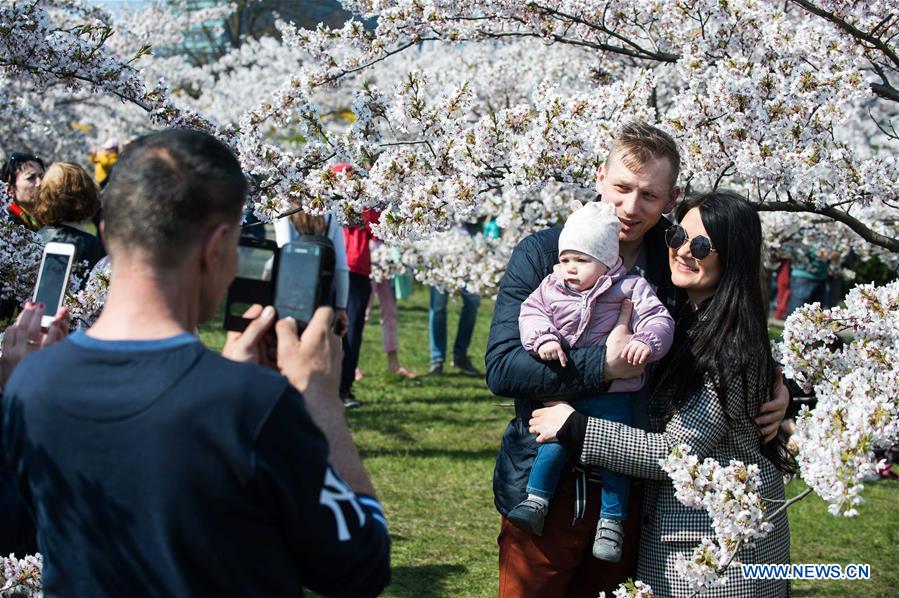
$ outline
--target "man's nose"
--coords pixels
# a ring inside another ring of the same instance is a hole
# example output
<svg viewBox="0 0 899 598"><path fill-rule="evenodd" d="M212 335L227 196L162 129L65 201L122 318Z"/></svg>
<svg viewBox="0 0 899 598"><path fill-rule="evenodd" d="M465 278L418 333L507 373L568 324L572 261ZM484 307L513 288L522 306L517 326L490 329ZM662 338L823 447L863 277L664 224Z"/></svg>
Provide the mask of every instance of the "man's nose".
<svg viewBox="0 0 899 598"><path fill-rule="evenodd" d="M632 215L636 213L636 208L638 197L637 191L633 191L621 195L620 210L627 215Z"/></svg>

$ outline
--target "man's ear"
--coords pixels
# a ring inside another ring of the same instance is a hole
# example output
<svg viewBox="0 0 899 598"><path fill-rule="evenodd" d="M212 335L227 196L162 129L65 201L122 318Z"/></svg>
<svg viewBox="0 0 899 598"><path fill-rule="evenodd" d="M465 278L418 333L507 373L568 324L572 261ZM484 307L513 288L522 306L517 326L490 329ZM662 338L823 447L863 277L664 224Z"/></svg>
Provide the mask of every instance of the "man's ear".
<svg viewBox="0 0 899 598"><path fill-rule="evenodd" d="M106 220L102 219L99 221L98 228L98 235L101 241L105 238L105 221Z"/></svg>
<svg viewBox="0 0 899 598"><path fill-rule="evenodd" d="M601 193L601 187L602 183L606 176L605 167L605 163L602 163L597 170L596 183L596 189L597 193Z"/></svg>
<svg viewBox="0 0 899 598"><path fill-rule="evenodd" d="M230 228L227 224L221 223L215 226L208 235L205 242L202 247L201 256L201 265L204 271L210 271L218 267L225 253L229 239Z"/></svg>
<svg viewBox="0 0 899 598"><path fill-rule="evenodd" d="M671 191L669 199L664 208L662 213L666 214L671 213L674 209L676 203L681 191L679 187L674 187Z"/></svg>

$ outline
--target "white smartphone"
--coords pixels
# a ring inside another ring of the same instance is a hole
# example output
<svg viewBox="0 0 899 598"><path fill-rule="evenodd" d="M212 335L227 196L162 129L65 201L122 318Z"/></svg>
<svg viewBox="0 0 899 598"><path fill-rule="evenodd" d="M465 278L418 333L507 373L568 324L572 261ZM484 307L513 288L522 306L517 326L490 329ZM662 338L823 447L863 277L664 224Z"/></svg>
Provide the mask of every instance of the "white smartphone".
<svg viewBox="0 0 899 598"><path fill-rule="evenodd" d="M43 254L34 295L34 302L42 302L46 305L41 324L43 328L48 328L52 323L58 311L62 305L69 280L74 259L75 249L74 244L51 242L46 244Z"/></svg>

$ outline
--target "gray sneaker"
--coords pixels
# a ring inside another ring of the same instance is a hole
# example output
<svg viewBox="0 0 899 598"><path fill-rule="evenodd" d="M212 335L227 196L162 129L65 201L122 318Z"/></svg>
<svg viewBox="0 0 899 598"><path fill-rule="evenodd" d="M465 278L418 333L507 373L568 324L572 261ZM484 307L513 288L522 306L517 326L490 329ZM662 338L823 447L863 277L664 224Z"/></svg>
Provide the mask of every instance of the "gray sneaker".
<svg viewBox="0 0 899 598"><path fill-rule="evenodd" d="M430 363L428 374L437 376L443 374L443 370L444 362L442 361L435 361Z"/></svg>
<svg viewBox="0 0 899 598"><path fill-rule="evenodd" d="M547 506L542 503L529 499L525 499L510 511L507 516L508 520L518 528L538 536L542 536L547 510Z"/></svg>
<svg viewBox="0 0 899 598"><path fill-rule="evenodd" d="M460 370L463 375L474 377L482 377L485 375L476 368L467 355L459 355L453 357L453 365Z"/></svg>
<svg viewBox="0 0 899 598"><path fill-rule="evenodd" d="M598 559L609 562L619 562L622 555L623 533L623 529L621 521L603 518L599 521L596 532L592 552L593 556Z"/></svg>

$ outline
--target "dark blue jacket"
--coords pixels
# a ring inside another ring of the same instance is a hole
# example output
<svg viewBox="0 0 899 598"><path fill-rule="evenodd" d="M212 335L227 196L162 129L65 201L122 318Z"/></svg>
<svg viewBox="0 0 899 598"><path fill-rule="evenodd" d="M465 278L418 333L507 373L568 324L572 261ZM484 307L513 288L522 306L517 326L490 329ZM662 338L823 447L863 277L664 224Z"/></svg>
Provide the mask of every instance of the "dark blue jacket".
<svg viewBox="0 0 899 598"><path fill-rule="evenodd" d="M521 304L550 272L558 261L558 240L562 226L536 232L521 241L514 251L501 281L490 331L486 356L487 382L493 394L515 398L515 415L504 433L494 472L494 495L496 507L503 516L526 497L525 487L537 446L534 435L528 433L527 424L534 409L541 407L543 401L591 396L605 392L608 385L603 379L605 348L600 346L575 348L568 351L568 364L564 369L556 362L545 362L527 353L521 344L518 321ZM671 224L663 217L659 223L644 236L644 251L646 262L646 277L670 312L674 313L684 300L683 293L672 284L667 249L664 242L664 230Z"/></svg>

